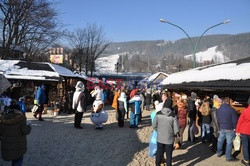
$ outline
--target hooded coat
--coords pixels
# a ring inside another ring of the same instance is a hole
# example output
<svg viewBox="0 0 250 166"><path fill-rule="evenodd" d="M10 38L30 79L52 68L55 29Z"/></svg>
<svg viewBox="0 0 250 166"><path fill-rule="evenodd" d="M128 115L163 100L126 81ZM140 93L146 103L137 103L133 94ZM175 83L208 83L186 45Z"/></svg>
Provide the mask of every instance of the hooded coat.
<svg viewBox="0 0 250 166"><path fill-rule="evenodd" d="M81 103L80 101L84 99L79 99L79 97L84 97L84 92L85 88L83 83L80 81L78 81L76 87L75 87L76 89L73 95L73 99L72 108L77 110L79 112L84 112L84 107Z"/></svg>
<svg viewBox="0 0 250 166"><path fill-rule="evenodd" d="M127 112L128 112L127 107L127 98L125 93L123 91L120 95L120 97L118 99L118 105L119 109L123 109Z"/></svg>
<svg viewBox="0 0 250 166"><path fill-rule="evenodd" d="M129 103L131 107L131 112L133 112L135 114L140 114L141 110L140 105L141 105L141 101L140 96L136 95L134 97L129 100Z"/></svg>
<svg viewBox="0 0 250 166"><path fill-rule="evenodd" d="M24 154L26 153L27 149L27 144L26 135L28 135L31 131L31 126L26 124L26 117L18 110L17 110L11 109L13 110L8 110L8 112L3 114L1 117L0 129L1 143L1 155L3 159L8 161L15 160L19 158Z"/></svg>
<svg viewBox="0 0 250 166"><path fill-rule="evenodd" d="M164 144L173 144L175 139L175 135L177 135L179 131L179 127L178 124L177 119L172 116L172 111L168 108L163 108L162 110L157 113L154 120L152 125L154 130L156 130L158 134L157 137L157 142Z"/></svg>
<svg viewBox="0 0 250 166"><path fill-rule="evenodd" d="M46 95L44 91L45 90L45 86L43 85L41 86L39 86L36 92L36 97L37 103L38 105L42 105L45 104L46 100Z"/></svg>

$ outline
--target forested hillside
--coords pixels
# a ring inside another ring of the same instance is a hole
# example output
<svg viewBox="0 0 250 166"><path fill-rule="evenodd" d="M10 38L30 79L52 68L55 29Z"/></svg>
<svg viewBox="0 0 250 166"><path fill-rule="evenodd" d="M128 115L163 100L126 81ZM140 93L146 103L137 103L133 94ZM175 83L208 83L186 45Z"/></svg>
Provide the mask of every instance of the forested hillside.
<svg viewBox="0 0 250 166"><path fill-rule="evenodd" d="M149 70L149 66L145 70L145 64L150 66L153 70L165 70L165 66L177 68L180 67L183 69L186 69L191 67L192 62L184 59L183 56L193 53L192 46L188 38L184 38L174 41L157 40L153 41L143 41L117 42L112 43L107 49L106 54L108 55L126 52L125 56L128 56L124 59L128 59L130 66L128 70L145 71ZM216 51L220 51L231 60L242 58L250 56L250 33L242 33L244 34L229 35L225 34L221 35L213 35L203 36L197 48L197 52L203 51L209 48L214 46L218 46ZM198 41L199 37L193 37L192 40L194 44ZM164 69L161 68L164 67Z"/></svg>

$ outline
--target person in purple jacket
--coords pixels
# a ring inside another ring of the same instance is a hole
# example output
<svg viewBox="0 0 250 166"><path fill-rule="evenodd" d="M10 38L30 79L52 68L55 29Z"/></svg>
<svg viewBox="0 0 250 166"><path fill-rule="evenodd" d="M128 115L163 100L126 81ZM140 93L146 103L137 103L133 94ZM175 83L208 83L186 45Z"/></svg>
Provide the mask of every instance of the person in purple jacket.
<svg viewBox="0 0 250 166"><path fill-rule="evenodd" d="M223 152L222 151L224 141L226 140L226 151L225 153L226 157L226 161L230 162L233 161L238 161L238 159L232 156L232 151L233 141L235 137L235 130L237 123L238 118L236 112L229 104L230 100L229 97L225 97L224 99L223 97L223 103L219 108L217 111L217 118L219 126L220 132L217 145L217 156L220 157L221 157Z"/></svg>

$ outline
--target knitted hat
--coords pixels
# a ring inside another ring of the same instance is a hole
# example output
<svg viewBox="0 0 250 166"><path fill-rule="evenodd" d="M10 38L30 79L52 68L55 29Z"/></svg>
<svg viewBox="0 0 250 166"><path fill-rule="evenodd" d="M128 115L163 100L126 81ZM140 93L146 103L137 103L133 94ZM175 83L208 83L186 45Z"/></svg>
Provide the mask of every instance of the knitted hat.
<svg viewBox="0 0 250 166"><path fill-rule="evenodd" d="M214 101L216 98L219 98L218 95L214 95L213 98Z"/></svg>
<svg viewBox="0 0 250 166"><path fill-rule="evenodd" d="M194 99L198 98L197 97L197 94L194 92L191 93L191 98Z"/></svg>

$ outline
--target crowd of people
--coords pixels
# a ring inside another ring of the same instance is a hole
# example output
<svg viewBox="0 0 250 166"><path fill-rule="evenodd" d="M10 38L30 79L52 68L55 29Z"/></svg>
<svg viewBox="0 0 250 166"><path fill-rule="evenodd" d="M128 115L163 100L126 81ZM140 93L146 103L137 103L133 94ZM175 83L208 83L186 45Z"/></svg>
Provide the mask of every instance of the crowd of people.
<svg viewBox="0 0 250 166"><path fill-rule="evenodd" d="M201 99L194 91L188 96L184 94L171 93L166 90L155 90L153 93L151 88L146 89L135 89L131 91L124 89L117 89L114 93L113 108L117 110L117 118L119 127L123 127L125 114L130 111L130 128L137 128L141 120L143 111L152 111L152 126L155 132L157 132L157 144L155 156L156 160L156 165L160 165L162 161L164 151L166 154L166 165L172 165L172 153L174 149L182 149L184 129L188 126L188 141L193 142L191 143L197 142L198 126L200 126L201 134L201 142L211 144L211 149L219 158L225 153L226 161L232 162L240 160L232 155L233 143L236 135L240 135L242 140L242 145L244 157L241 163L244 165L249 165L249 155L250 127L250 118L249 114L250 104L250 97L248 101L248 106L242 113L240 117L230 104L230 97L225 97L219 98L218 94L213 96L214 97L205 96ZM225 146L225 152L223 150Z"/></svg>
<svg viewBox="0 0 250 166"><path fill-rule="evenodd" d="M97 86L89 93L94 99L91 110L91 120L98 130L103 130L103 125L108 119L108 115L104 108L105 103L110 103L106 100L112 100L112 106L116 111L116 116L119 128L125 127L125 118L129 119L129 128L135 129L139 127L143 117L143 111L152 111L151 116L152 125L156 141L154 156L156 165L160 165L163 161L163 154L166 153L166 166L172 166L172 156L173 150L181 149L183 144L183 136L185 128L188 127L188 141L193 143L198 141L197 136L198 132L198 126L200 126L202 143L211 143L211 150L216 153L219 158L224 154L223 150L223 146L226 140L225 153L226 161L230 162L239 160L232 155L233 141L236 135L240 136L242 141L243 157L242 164L249 165L250 129L250 97L248 101L248 107L242 111L241 116L237 115L235 110L230 105L230 101L229 97L220 98L216 94L213 97L205 96L201 99L194 91L190 95L184 94L172 93L167 90L162 90L158 89L154 90L150 88L142 89L126 89L126 87L117 88L113 90L113 99L108 98L106 91ZM26 120L25 113L26 111L24 98L20 98L18 103L14 100L10 100L6 99L8 106L3 112L1 118L0 129L2 158L5 160L11 160L14 165L21 165L25 153L27 149L26 136L31 130L31 126ZM67 106L70 112L75 112L74 127L77 129L83 129L81 122L87 104L86 100L85 87L82 81L78 81L75 87L75 91L70 93L71 101ZM44 121L42 115L46 99L45 90L45 86L41 85L34 91L34 104L38 106L34 113L34 117L40 121ZM5 138L13 137L13 145L7 145ZM16 119L12 125L8 121L11 119ZM16 146L18 150L11 147L15 144L19 144ZM15 133L6 132L7 130Z"/></svg>

